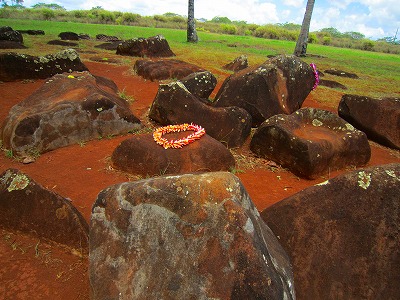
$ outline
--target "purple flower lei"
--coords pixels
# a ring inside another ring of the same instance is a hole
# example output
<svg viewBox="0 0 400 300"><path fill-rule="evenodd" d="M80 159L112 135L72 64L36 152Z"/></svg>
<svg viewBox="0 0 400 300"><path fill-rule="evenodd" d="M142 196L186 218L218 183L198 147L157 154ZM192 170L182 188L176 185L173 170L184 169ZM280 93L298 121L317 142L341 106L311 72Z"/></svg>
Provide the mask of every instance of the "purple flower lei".
<svg viewBox="0 0 400 300"><path fill-rule="evenodd" d="M315 64L313 63L310 64L310 65L313 71L315 78L315 82L313 87L312 90L315 90L317 87L319 83L319 75Z"/></svg>

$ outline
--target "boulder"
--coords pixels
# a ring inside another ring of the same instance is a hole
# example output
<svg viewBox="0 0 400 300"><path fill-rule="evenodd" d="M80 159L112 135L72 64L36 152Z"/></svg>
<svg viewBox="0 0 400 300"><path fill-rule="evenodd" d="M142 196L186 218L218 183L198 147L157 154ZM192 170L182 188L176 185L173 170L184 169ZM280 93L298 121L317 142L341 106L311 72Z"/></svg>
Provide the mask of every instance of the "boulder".
<svg viewBox="0 0 400 300"><path fill-rule="evenodd" d="M89 35L84 33L79 33L81 34L78 34L79 39L82 40L89 40L91 39Z"/></svg>
<svg viewBox="0 0 400 300"><path fill-rule="evenodd" d="M4 40L0 40L0 49L26 49L27 47L22 44L18 42Z"/></svg>
<svg viewBox="0 0 400 300"><path fill-rule="evenodd" d="M118 42L107 42L97 45L93 46L96 48L102 49L106 50L115 51L120 43L120 41L116 41Z"/></svg>
<svg viewBox="0 0 400 300"><path fill-rule="evenodd" d="M241 55L233 60L233 61L223 66L223 70L224 69L236 72L244 69L248 67L248 59L246 55Z"/></svg>
<svg viewBox="0 0 400 300"><path fill-rule="evenodd" d="M241 146L249 135L251 128L251 117L244 109L237 107L213 107L206 104L191 94L181 82L177 81L169 84L163 84L159 86L158 92L150 108L149 117L162 125L189 123L194 123L203 127L208 135L223 143L229 148Z"/></svg>
<svg viewBox="0 0 400 300"><path fill-rule="evenodd" d="M137 135L122 142L114 151L111 158L114 169L115 168L132 174L144 176L154 176L168 174L177 174L209 171L228 171L235 167L235 159L229 150L221 143L207 135L202 136L200 139L179 149L165 149L154 141L152 133L143 135ZM193 132L189 131L178 134L167 134L163 136L169 140L182 138Z"/></svg>
<svg viewBox="0 0 400 300"><path fill-rule="evenodd" d="M352 171L320 184L306 189L267 208L261 214L263 219L278 237L280 242L291 258L296 286L295 285L297 300L320 299L397 299L400 294L400 246L400 208L399 204L400 186L400 164L391 164Z"/></svg>
<svg viewBox="0 0 400 300"><path fill-rule="evenodd" d="M11 27L7 26L2 26L4 27L0 27L0 40L16 42L22 44L23 42L23 38L22 34L18 31L12 29Z"/></svg>
<svg viewBox="0 0 400 300"><path fill-rule="evenodd" d="M56 53L43 56L32 56L24 54L12 53L4 53L0 54L0 81L6 81L4 82L26 79L44 79L63 72L82 71L88 70L86 66L81 61L78 53L73 49L67 49Z"/></svg>
<svg viewBox="0 0 400 300"><path fill-rule="evenodd" d="M202 71L204 72L199 72L193 73L181 79L180 80L193 96L199 98L208 100L209 97L215 88L217 83L217 79L211 72L207 71Z"/></svg>
<svg viewBox="0 0 400 300"><path fill-rule="evenodd" d="M128 103L117 95L117 88L114 82L106 78L94 76L87 72L75 72L55 75L40 88L20 103L12 107L6 119L0 132L0 138L3 142L3 146L8 149L12 149L14 154L21 157L34 157L42 153L72 144L86 141L103 136L116 135L141 128L140 122L130 111Z"/></svg>
<svg viewBox="0 0 400 300"><path fill-rule="evenodd" d="M343 95L338 107L338 115L360 130L366 133L369 139L373 140L383 145L396 149L400 149L400 98L388 98L378 99L364 96L348 95Z"/></svg>
<svg viewBox="0 0 400 300"><path fill-rule="evenodd" d="M161 35L156 36L147 38L136 38L124 41L120 44L117 48L116 54L123 55L133 56L138 57L170 57L175 56L170 47L165 37Z"/></svg>
<svg viewBox="0 0 400 300"><path fill-rule="evenodd" d="M312 68L306 63L294 56L277 56L256 67L251 67L233 74L226 79L216 95L215 106L219 107L230 106L237 106L243 108L249 112L253 120L253 126L257 127L264 121L270 117L279 114L290 114L301 107L305 99L312 89L314 84L315 78Z"/></svg>
<svg viewBox="0 0 400 300"><path fill-rule="evenodd" d="M198 72L203 72L203 69L193 64L178 60L174 60L160 60L156 61L146 60L138 60L135 62L134 69L137 75L141 76L146 79L154 80L177 79L181 79L193 73Z"/></svg>
<svg viewBox="0 0 400 300"><path fill-rule="evenodd" d="M357 74L351 73L345 71L333 69L327 69L329 70L325 70L325 73L341 77L353 78L354 79L359 79L359 76Z"/></svg>
<svg viewBox="0 0 400 300"><path fill-rule="evenodd" d="M260 218L258 213L239 179L230 173L224 172L194 174L153 178L111 186L100 193L92 209L90 232L89 274L94 299L295 299L291 268L287 256L272 232Z"/></svg>
<svg viewBox="0 0 400 300"><path fill-rule="evenodd" d="M331 88L337 88L345 90L347 90L347 87L344 85L338 82L332 80L320 79L319 81L319 85L321 86L325 86Z"/></svg>
<svg viewBox="0 0 400 300"><path fill-rule="evenodd" d="M272 160L280 164L291 171L298 176L311 179L316 178L331 171L351 166L361 166L366 164L370 160L371 150L366 135L336 115L328 111L311 108L303 108L290 115L277 115L268 119L258 128L253 137L250 144L250 149L256 154L264 158Z"/></svg>
<svg viewBox="0 0 400 300"><path fill-rule="evenodd" d="M36 35L45 35L45 32L42 30L18 30L21 34Z"/></svg>
<svg viewBox="0 0 400 300"><path fill-rule="evenodd" d="M80 39L78 34L73 32L62 32L57 36L59 36L61 40L78 40Z"/></svg>
<svg viewBox="0 0 400 300"><path fill-rule="evenodd" d="M121 42L121 39L115 36L110 36L103 34L97 34L96 36L96 40L107 42Z"/></svg>
<svg viewBox="0 0 400 300"><path fill-rule="evenodd" d="M0 174L0 227L12 230L17 230L26 233L32 234L41 239L45 239L62 244L75 249L81 252L87 253L88 245L88 236L89 226L83 217L76 208L72 205L71 200L65 198L43 187L27 175L15 169L9 169Z"/></svg>
<svg viewBox="0 0 400 300"><path fill-rule="evenodd" d="M78 46L78 43L74 42L67 41L63 40L52 40L46 43L49 45L53 45L69 47L74 47Z"/></svg>

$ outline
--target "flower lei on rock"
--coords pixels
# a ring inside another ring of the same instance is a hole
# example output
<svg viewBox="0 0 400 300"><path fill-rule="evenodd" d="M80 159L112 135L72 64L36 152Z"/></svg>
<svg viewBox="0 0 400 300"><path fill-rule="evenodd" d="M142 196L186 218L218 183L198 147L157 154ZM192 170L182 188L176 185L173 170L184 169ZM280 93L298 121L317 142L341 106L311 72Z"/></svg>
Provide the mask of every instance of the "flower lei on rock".
<svg viewBox="0 0 400 300"><path fill-rule="evenodd" d="M315 82L313 87L312 90L315 90L317 87L319 83L319 75L315 64L313 63L310 64L310 65L313 71L315 79Z"/></svg>
<svg viewBox="0 0 400 300"><path fill-rule="evenodd" d="M192 123L190 124L185 123L178 125L170 125L156 129L153 134L153 138L156 143L164 147L165 149L172 148L178 149L195 141L201 138L205 133L205 129L200 126ZM195 132L184 138L175 140L168 140L162 137L163 134L174 132L183 132L189 130L193 131Z"/></svg>

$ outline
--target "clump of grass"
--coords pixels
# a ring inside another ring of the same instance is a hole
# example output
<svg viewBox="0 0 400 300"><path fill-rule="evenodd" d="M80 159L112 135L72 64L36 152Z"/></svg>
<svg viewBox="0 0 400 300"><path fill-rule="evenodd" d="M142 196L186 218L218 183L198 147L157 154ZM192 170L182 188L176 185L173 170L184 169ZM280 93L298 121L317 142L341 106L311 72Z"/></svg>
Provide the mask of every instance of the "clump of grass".
<svg viewBox="0 0 400 300"><path fill-rule="evenodd" d="M133 103L135 100L133 96L127 95L126 90L125 92L125 87L123 90L118 92L118 96L123 99L129 103Z"/></svg>

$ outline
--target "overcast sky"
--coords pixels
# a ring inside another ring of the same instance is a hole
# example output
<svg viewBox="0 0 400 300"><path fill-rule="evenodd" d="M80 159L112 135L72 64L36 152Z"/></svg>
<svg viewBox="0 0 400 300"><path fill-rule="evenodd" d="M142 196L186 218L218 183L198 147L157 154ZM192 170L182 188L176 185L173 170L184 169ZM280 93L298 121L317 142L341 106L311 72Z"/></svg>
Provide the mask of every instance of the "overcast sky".
<svg viewBox="0 0 400 300"><path fill-rule="evenodd" d="M400 25L400 7L399 0L364 0L360 1L346 0L334 0L328 1L316 0L313 13L310 30L314 31L331 26L342 32L353 31L359 32L370 38L376 39L388 36L394 36ZM261 25L271 23L292 23L301 24L304 14L307 1L295 0L195 0L195 18L204 18L209 20L216 16L227 17L232 20L240 20ZM24 0L24 6L29 7L39 2L59 4L68 10L79 9L89 9L93 7L100 6L107 10L118 11L127 11L149 16L171 12L186 16L188 1L184 0L90 0L86 1L78 0Z"/></svg>

